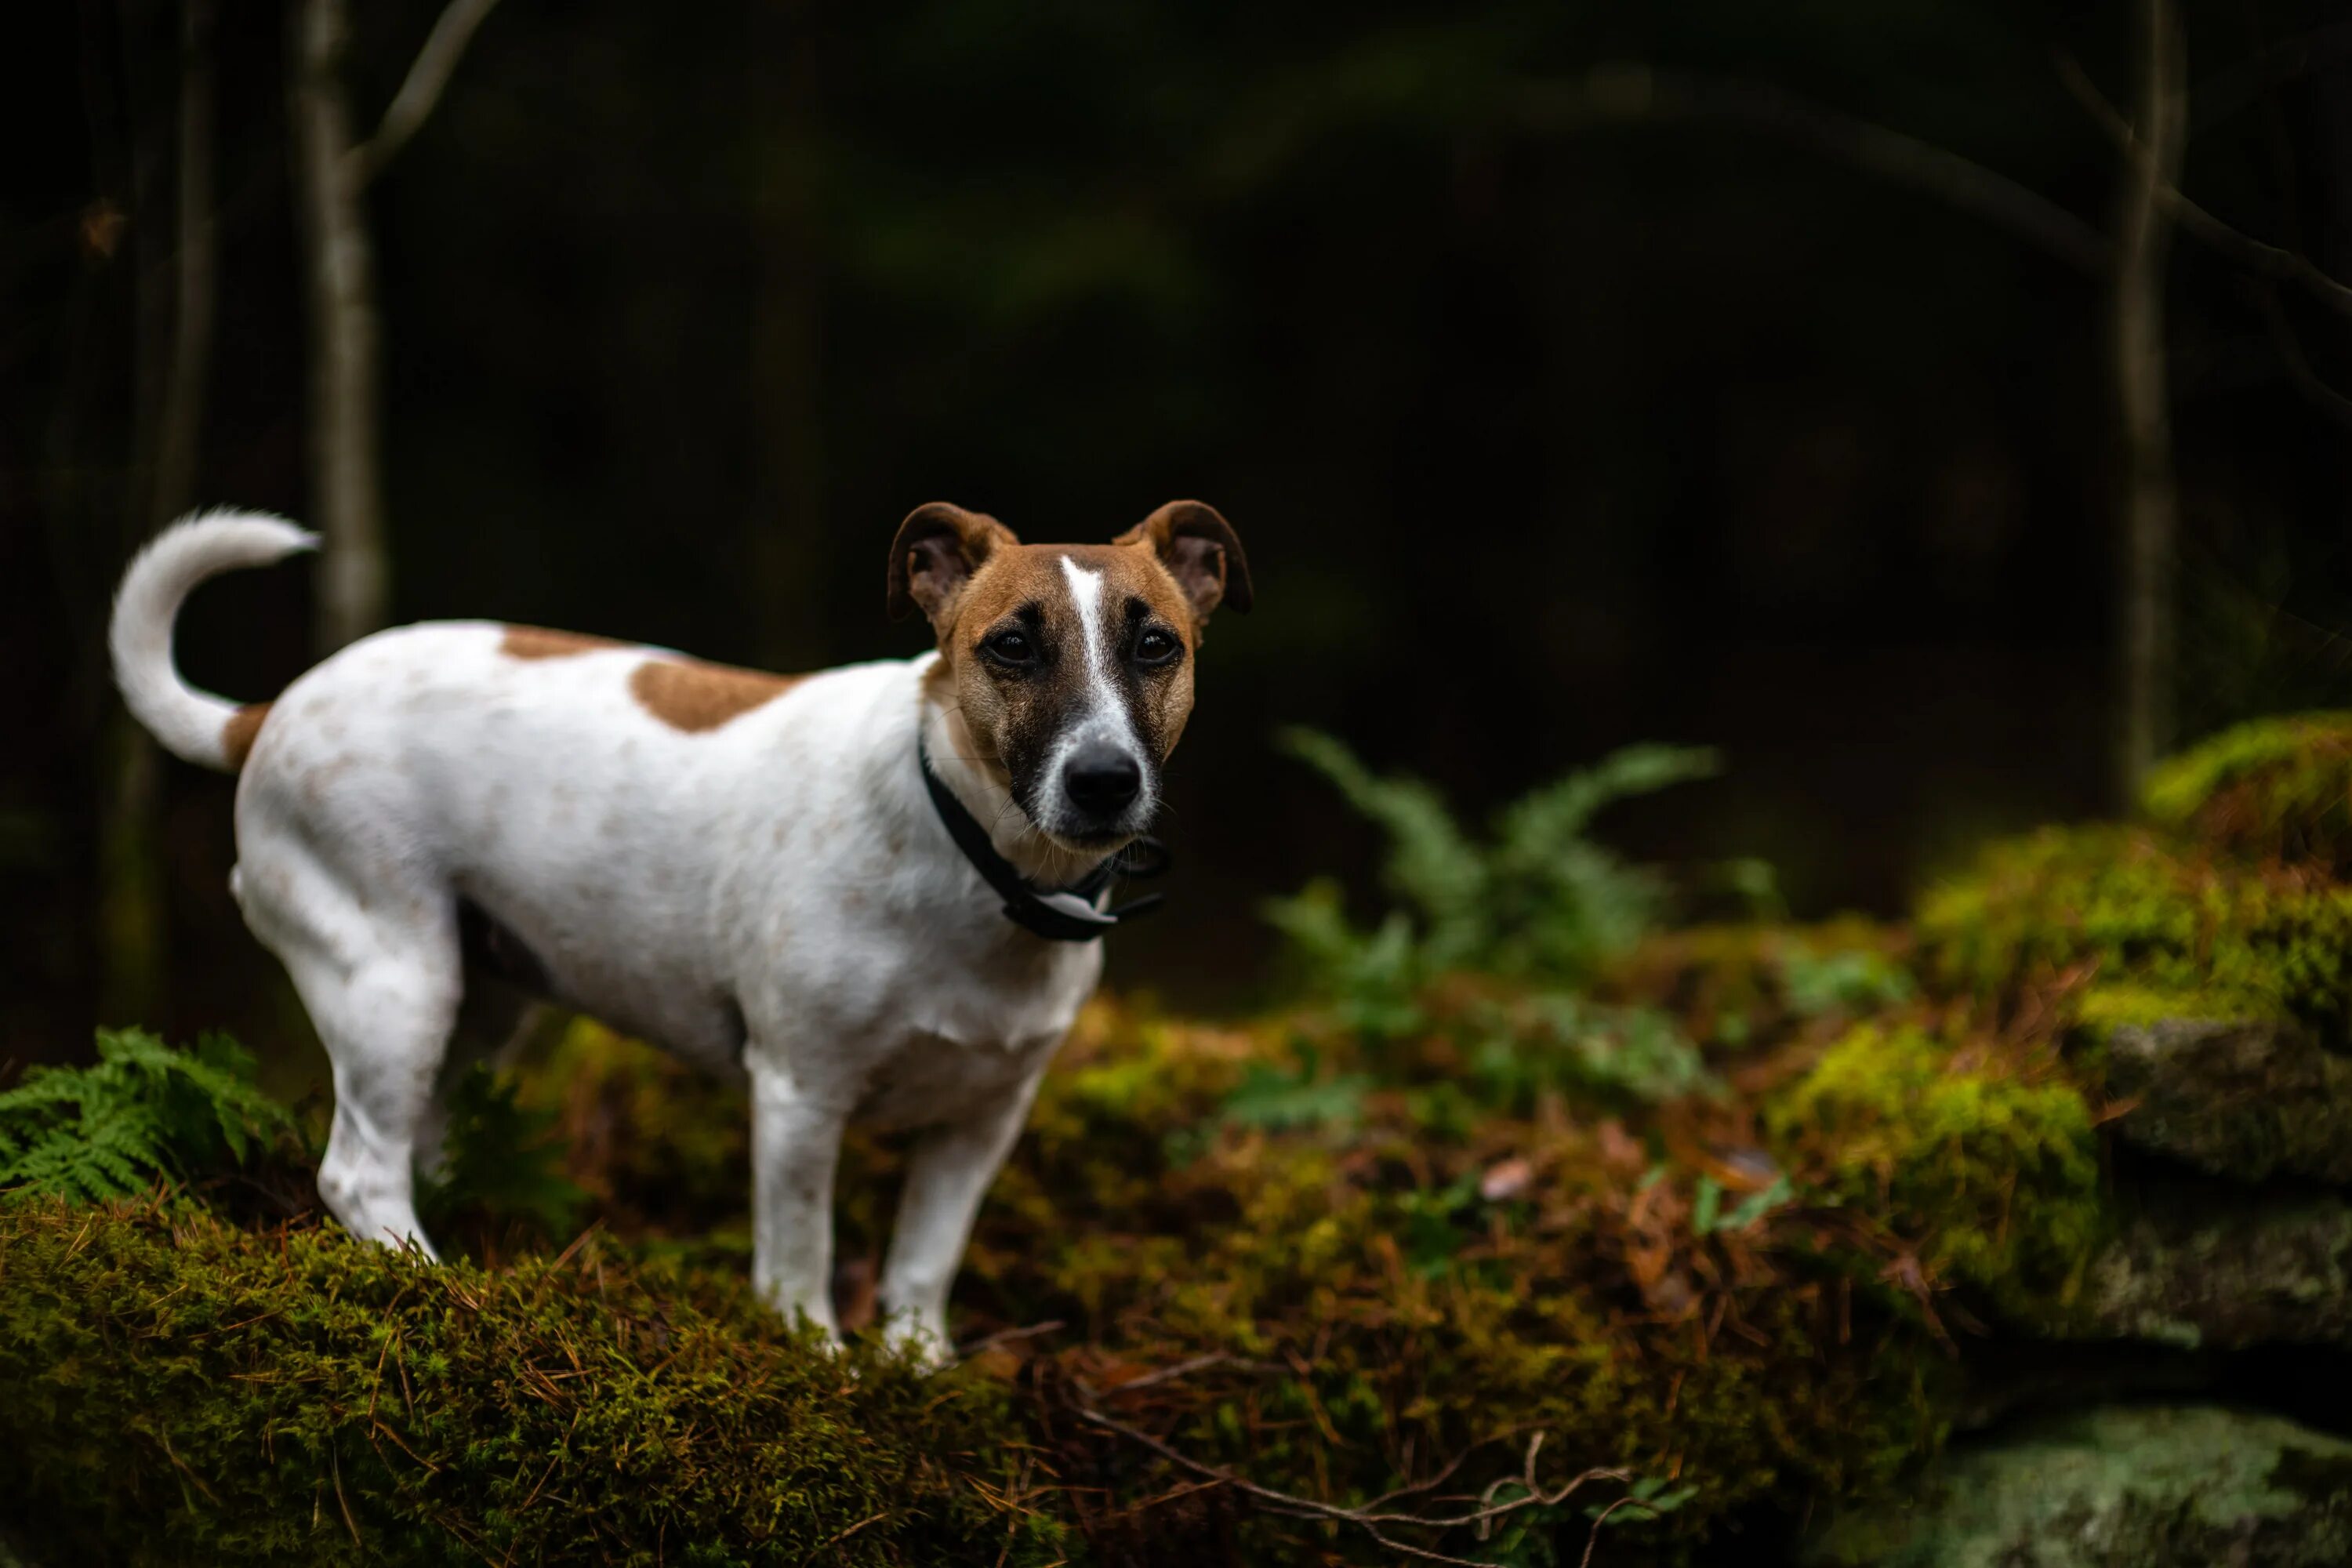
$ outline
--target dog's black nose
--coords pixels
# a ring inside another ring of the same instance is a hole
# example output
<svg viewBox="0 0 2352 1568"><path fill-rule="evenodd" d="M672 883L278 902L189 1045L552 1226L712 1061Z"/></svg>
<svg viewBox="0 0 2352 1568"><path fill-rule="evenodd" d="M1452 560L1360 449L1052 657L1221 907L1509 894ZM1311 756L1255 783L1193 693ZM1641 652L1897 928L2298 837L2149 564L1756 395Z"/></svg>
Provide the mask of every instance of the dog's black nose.
<svg viewBox="0 0 2352 1568"><path fill-rule="evenodd" d="M1072 804L1091 814L1107 816L1123 810L1138 796L1141 786L1141 771L1133 758L1124 751L1106 743L1082 747L1064 766L1063 785Z"/></svg>

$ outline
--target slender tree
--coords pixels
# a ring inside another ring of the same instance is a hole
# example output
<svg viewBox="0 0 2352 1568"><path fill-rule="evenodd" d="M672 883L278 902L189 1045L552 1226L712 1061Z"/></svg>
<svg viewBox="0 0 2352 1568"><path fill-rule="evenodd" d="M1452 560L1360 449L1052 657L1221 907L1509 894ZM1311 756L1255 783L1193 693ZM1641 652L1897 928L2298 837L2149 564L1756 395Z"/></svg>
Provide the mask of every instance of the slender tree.
<svg viewBox="0 0 2352 1568"><path fill-rule="evenodd" d="M295 0L290 15L289 90L298 209L305 258L309 324L310 449L313 517L327 543L318 601L316 639L321 651L332 650L385 624L391 572L383 528L380 434L381 352L372 246L363 203L366 189L429 117L469 42L497 0L453 0L440 16L371 139L356 142L347 74L352 33L350 0Z"/></svg>
<svg viewBox="0 0 2352 1568"><path fill-rule="evenodd" d="M2114 253L2109 315L2111 362L2121 445L2123 584L2117 656L2121 692L2116 792L2126 802L2171 738L2179 516L2172 449L2165 334L2165 281L2174 220L2169 195L2177 190L2188 128L2184 38L2176 0L2141 0L2138 14L2137 95L2132 121L2133 155L2125 160Z"/></svg>
<svg viewBox="0 0 2352 1568"><path fill-rule="evenodd" d="M120 524L126 547L189 507L193 499L211 364L216 286L214 0L181 0L176 19L160 6L125 5L121 15L121 47L131 101L129 120L132 204L134 424L131 463ZM128 1023L153 1017L163 1002L165 936L160 824L160 766L155 744L118 707L109 710L102 749L107 787L100 833L100 1004L109 1019Z"/></svg>

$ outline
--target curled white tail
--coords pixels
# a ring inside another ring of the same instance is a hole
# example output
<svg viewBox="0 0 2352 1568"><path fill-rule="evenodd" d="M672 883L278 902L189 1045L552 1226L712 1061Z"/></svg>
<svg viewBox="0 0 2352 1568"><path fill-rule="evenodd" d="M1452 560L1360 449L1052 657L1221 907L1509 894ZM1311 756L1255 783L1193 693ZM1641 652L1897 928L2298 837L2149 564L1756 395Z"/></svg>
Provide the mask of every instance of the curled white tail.
<svg viewBox="0 0 2352 1568"><path fill-rule="evenodd" d="M190 515L173 524L147 544L131 562L116 594L109 639L116 680L131 713L169 752L191 763L233 773L242 763L242 746L231 746L230 727L240 712L238 705L189 686L178 674L172 654L173 627L181 605L197 584L228 570L265 565L317 545L317 536L278 516L247 511L216 510Z"/></svg>

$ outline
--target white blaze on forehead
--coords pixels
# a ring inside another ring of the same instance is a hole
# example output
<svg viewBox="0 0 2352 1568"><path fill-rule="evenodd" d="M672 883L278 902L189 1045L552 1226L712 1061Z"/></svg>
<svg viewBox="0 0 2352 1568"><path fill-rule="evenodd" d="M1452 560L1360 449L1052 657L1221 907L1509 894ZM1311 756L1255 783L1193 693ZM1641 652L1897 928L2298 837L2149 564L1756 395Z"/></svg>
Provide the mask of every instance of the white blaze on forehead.
<svg viewBox="0 0 2352 1568"><path fill-rule="evenodd" d="M1080 639L1085 652L1087 689L1086 716L1077 728L1089 730L1098 723L1114 727L1121 740L1131 740L1131 728L1120 690L1112 678L1103 605L1103 573L1081 565L1066 554L1059 560L1080 624Z"/></svg>

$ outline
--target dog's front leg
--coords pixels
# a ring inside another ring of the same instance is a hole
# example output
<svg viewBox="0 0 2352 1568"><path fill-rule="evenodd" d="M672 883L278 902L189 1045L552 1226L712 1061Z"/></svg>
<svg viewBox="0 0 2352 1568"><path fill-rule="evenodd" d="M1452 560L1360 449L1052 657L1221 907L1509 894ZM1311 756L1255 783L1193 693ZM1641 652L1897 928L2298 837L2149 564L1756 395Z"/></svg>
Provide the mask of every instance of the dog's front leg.
<svg viewBox="0 0 2352 1568"><path fill-rule="evenodd" d="M832 1097L815 1093L783 1068L751 1061L754 1237L753 1282L762 1298L788 1319L804 1316L837 1345L841 1337L831 1296L833 1201L835 1171L847 1110Z"/></svg>
<svg viewBox="0 0 2352 1568"><path fill-rule="evenodd" d="M944 1365L952 1359L946 1318L947 1300L981 1203L1024 1126L1043 1069L1015 1090L977 1109L970 1118L929 1131L914 1149L878 1294L889 1340L910 1344L933 1365Z"/></svg>

